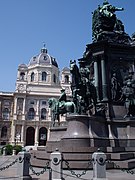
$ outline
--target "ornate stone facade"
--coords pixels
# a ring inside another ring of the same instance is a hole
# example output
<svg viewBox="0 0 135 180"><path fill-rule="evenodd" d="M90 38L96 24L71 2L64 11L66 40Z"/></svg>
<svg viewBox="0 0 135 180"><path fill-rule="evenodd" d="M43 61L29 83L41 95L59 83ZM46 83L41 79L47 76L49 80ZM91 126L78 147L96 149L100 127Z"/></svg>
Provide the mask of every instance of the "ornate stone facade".
<svg viewBox="0 0 135 180"><path fill-rule="evenodd" d="M11 93L1 92L0 95L0 144L3 145L8 143L13 144L18 144L24 146L45 146L46 142L49 137L49 129L51 126L51 111L48 105L48 99L52 97L58 98L60 95L62 87L66 90L67 97L71 98L71 91L70 86L71 78L70 71L66 66L60 73L56 59L52 57L48 54L47 50L44 46L38 55L31 58L28 65L24 64L19 64L18 68L15 92ZM61 119L61 124L66 122L64 115Z"/></svg>

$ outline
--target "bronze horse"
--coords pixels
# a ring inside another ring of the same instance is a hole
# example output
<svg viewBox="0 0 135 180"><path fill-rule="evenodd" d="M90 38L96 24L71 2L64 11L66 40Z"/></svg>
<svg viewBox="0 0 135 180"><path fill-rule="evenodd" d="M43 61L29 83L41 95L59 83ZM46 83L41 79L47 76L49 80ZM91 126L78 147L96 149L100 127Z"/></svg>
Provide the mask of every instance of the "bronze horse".
<svg viewBox="0 0 135 180"><path fill-rule="evenodd" d="M52 112L52 119L53 125L52 123L53 127L55 125L55 121L57 120L59 125L60 125L60 115L62 115L68 113L74 113L76 112L76 108L74 103L69 101L69 102L62 101L60 102L55 98L51 98L48 100L49 108L51 108Z"/></svg>

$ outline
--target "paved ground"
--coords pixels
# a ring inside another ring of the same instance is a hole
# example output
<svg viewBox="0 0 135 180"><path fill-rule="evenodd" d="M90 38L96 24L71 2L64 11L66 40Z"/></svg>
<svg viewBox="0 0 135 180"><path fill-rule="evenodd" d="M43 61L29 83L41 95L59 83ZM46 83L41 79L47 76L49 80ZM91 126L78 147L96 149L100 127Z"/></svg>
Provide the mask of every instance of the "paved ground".
<svg viewBox="0 0 135 180"><path fill-rule="evenodd" d="M6 180L4 179L11 180L19 180L20 178L18 174L17 176L17 163L16 163L13 165L12 164L17 158L17 156L0 156L0 169L4 167L5 167L5 170L0 171L0 180ZM129 173L120 171L121 170L107 170L107 179L110 180L135 180L135 174L133 175ZM64 179L62 180L92 180L93 174L93 172L91 171L86 172L86 174L81 176L82 177L77 177L74 175L71 174L82 174L83 171L77 172L78 171L73 171L73 173L72 173L68 171L63 171L64 177ZM49 177L49 173L48 171L43 174L42 174L39 176L33 174L31 170L30 169L30 174L33 180L50 180ZM41 172L42 169L36 168L34 168L34 171L37 172ZM7 165L12 165L12 166L8 167ZM134 171L135 173L135 168Z"/></svg>

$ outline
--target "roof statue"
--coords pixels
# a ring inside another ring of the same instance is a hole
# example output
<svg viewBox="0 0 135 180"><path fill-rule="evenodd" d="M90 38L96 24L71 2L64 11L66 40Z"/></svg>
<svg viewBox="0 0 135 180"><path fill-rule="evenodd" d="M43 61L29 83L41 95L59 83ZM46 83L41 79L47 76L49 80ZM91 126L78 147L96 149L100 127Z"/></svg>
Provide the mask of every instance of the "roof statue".
<svg viewBox="0 0 135 180"><path fill-rule="evenodd" d="M129 43L130 41L130 37L125 33L124 26L121 20L117 18L116 14L114 13L117 11L122 11L125 9L123 8L119 8L112 5L106 0L105 0L102 5L102 6L99 5L97 9L93 12L92 25L92 31L93 41L96 42L102 40L107 40L111 42L125 43Z"/></svg>

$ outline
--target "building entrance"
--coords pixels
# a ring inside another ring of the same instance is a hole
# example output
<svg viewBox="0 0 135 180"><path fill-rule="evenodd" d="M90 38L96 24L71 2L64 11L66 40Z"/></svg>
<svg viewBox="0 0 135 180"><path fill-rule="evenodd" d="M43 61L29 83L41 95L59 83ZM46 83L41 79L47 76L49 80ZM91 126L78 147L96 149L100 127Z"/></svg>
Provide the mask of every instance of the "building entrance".
<svg viewBox="0 0 135 180"><path fill-rule="evenodd" d="M32 146L30 145L34 146L35 136L35 129L32 127L28 127L26 133L26 146Z"/></svg>

